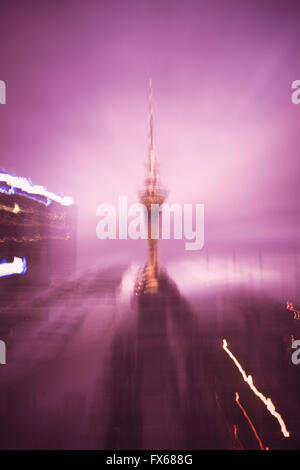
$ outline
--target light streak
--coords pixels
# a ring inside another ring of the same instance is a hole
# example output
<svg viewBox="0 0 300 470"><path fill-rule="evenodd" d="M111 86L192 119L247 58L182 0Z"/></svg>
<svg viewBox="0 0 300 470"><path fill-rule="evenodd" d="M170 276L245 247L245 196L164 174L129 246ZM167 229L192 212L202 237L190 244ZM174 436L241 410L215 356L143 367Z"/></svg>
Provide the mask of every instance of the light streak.
<svg viewBox="0 0 300 470"><path fill-rule="evenodd" d="M18 257L14 257L14 261L10 263L3 259L0 263L0 277L11 276L9 275L20 274L25 274L27 270L27 265L25 257L23 257L23 259Z"/></svg>
<svg viewBox="0 0 300 470"><path fill-rule="evenodd" d="M241 442L238 436L238 432L236 424L235 423L233 427L234 429L234 438L237 445L237 448L240 450L244 450L244 447Z"/></svg>
<svg viewBox="0 0 300 470"><path fill-rule="evenodd" d="M0 204L0 210L2 210L16 214L20 213L25 214L36 215L40 216L41 214L40 210L37 210L30 207L31 208L20 208L20 206L16 203L15 203L13 208L10 206L8 206ZM60 214L58 213L48 212L44 212L43 214L43 218L47 218L53 220L64 220L66 219L66 215L64 212ZM0 191L1 193L1 188Z"/></svg>
<svg viewBox="0 0 300 470"><path fill-rule="evenodd" d="M51 240L49 239L56 240L63 240L67 241L71 238L70 234L67 234L63 236L45 236L37 234L36 236L30 237L23 236L21 237L14 237L16 236L8 237L10 236L2 237L0 239L0 243L5 243L9 241L12 241L18 243L30 243L45 240Z"/></svg>
<svg viewBox="0 0 300 470"><path fill-rule="evenodd" d="M236 440L238 439L237 434L237 427L234 423L234 436Z"/></svg>
<svg viewBox="0 0 300 470"><path fill-rule="evenodd" d="M257 432L251 420L247 414L245 410L241 404L239 400L239 396L237 392L236 393L236 398L235 400L237 404L241 410L248 422L259 444L261 450L264 450L264 447L260 438L259 437Z"/></svg>
<svg viewBox="0 0 300 470"><path fill-rule="evenodd" d="M13 209L12 207L0 204L0 210L4 210L4 211L12 213L17 214L20 212L21 212L21 210L18 204L16 203L15 202Z"/></svg>
<svg viewBox="0 0 300 470"><path fill-rule="evenodd" d="M290 437L290 433L287 430L286 426L280 414L276 410L274 405L270 398L266 398L262 393L257 390L253 383L252 375L247 375L240 364L235 357L228 348L226 339L223 339L223 348L236 365L242 376L244 380L249 386L256 396L260 398L260 399L265 405L269 412L276 418L280 425L282 434L286 437Z"/></svg>
<svg viewBox="0 0 300 470"><path fill-rule="evenodd" d="M0 187L0 191L9 194L14 194L18 193L20 194L28 197L36 199L37 201L46 205L50 204L52 200L64 206L69 206L74 203L71 197L64 196L60 196L54 193L49 191L44 187L40 185L35 185L28 179L24 177L20 177L12 175L5 173L0 173L0 181L10 186L10 188ZM38 198L38 196L46 197L46 202L45 202ZM22 192L19 193L18 189Z"/></svg>

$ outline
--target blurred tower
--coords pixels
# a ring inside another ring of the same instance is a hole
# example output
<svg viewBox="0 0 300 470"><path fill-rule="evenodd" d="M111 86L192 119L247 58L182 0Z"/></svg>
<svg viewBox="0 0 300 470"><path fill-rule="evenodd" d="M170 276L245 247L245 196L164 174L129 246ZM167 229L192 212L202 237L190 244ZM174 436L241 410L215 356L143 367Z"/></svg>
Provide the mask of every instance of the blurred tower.
<svg viewBox="0 0 300 470"><path fill-rule="evenodd" d="M150 78L149 87L149 123L150 127L149 140L148 171L145 181L145 187L140 196L140 201L147 207L148 231L148 262L146 266L145 277L145 292L156 292L158 288L160 271L159 248L159 236L160 214L158 205L162 204L166 197L166 192L160 184L159 179L159 173L156 160L155 153L153 126L153 93L152 82ZM151 226L155 229L151 231ZM152 205L157 205L153 207Z"/></svg>

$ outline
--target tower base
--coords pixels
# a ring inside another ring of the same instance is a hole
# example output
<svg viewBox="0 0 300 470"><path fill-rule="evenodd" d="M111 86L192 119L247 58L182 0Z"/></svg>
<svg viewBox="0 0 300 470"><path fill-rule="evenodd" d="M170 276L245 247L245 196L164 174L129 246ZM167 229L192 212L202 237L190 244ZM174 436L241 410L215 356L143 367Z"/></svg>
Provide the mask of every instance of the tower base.
<svg viewBox="0 0 300 470"><path fill-rule="evenodd" d="M135 295L148 294L155 294L158 292L160 283L160 274L153 272L153 266L146 265L140 272L137 279L135 287Z"/></svg>

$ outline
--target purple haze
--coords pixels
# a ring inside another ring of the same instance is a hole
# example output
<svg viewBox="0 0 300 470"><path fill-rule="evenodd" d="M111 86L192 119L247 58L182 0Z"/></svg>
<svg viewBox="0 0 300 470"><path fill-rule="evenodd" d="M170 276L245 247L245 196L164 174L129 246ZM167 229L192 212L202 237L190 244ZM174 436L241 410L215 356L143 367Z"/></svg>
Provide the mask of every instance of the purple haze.
<svg viewBox="0 0 300 470"><path fill-rule="evenodd" d="M96 207L103 202L117 203L118 195L127 195L134 203L144 179L148 139L148 114L147 87L149 76L153 79L155 106L155 137L162 181L169 191L169 202L206 204L206 248L227 245L231 247L241 245L294 247L298 244L300 188L299 181L299 136L300 108L291 103L291 82L300 78L299 31L300 7L296 2L261 1L248 3L238 1L214 2L65 0L61 2L1 0L0 9L0 78L7 84L7 104L0 106L1 167L18 175L26 176L58 193L73 196L78 205L80 246L83 252L95 256L104 249L113 255L117 249L135 251L135 242L102 242L96 239Z"/></svg>

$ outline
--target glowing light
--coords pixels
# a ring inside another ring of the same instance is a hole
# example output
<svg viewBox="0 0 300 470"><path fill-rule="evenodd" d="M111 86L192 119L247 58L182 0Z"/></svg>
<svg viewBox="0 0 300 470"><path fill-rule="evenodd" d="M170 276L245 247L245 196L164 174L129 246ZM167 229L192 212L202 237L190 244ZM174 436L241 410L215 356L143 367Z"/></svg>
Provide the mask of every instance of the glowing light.
<svg viewBox="0 0 300 470"><path fill-rule="evenodd" d="M9 206L3 205L0 204L0 210L4 210L4 211L12 213L17 214L20 212L21 212L21 210L18 204L16 203L15 203L13 208Z"/></svg>
<svg viewBox="0 0 300 470"><path fill-rule="evenodd" d="M240 364L235 357L228 348L226 339L223 339L223 348L236 365L242 376L244 380L249 386L256 396L260 398L260 399L265 405L269 412L276 418L280 425L282 434L286 437L290 437L290 433L287 430L286 426L280 414L276 410L274 405L270 398L266 398L262 393L257 390L253 383L252 375L247 375Z"/></svg>
<svg viewBox="0 0 300 470"><path fill-rule="evenodd" d="M17 243L29 243L44 240L51 240L49 239L56 240L68 240L71 238L70 234L67 234L63 236L43 236L39 234L36 235L31 237L20 236L22 237L17 237L13 236L9 237L10 236L2 237L0 239L0 243L5 243L9 241L13 241Z"/></svg>
<svg viewBox="0 0 300 470"><path fill-rule="evenodd" d="M235 400L237 404L241 410L248 422L259 444L261 450L264 450L264 447L260 438L259 437L257 432L251 420L247 414L244 408L241 404L239 400L239 396L237 392L236 393L236 400Z"/></svg>
<svg viewBox="0 0 300 470"><path fill-rule="evenodd" d="M27 265L25 257L23 257L23 259L18 257L14 257L14 261L10 263L3 259L0 263L0 277L11 276L9 275L20 274L24 274L27 270Z"/></svg>
<svg viewBox="0 0 300 470"><path fill-rule="evenodd" d="M18 204L16 203L15 202L14 207L12 211L14 214L19 214L17 213L21 212L21 210Z"/></svg>
<svg viewBox="0 0 300 470"><path fill-rule="evenodd" d="M34 215L40 215L40 211L36 210L31 207L23 208L21 209L19 205L15 203L13 208L10 206L0 204L0 210L6 211L9 212L16 214L20 213ZM58 214L58 213L45 212L43 215L44 218L47 218L53 220L62 220L66 219L66 217L65 213ZM0 193L1 191L1 186L0 188Z"/></svg>
<svg viewBox="0 0 300 470"><path fill-rule="evenodd" d="M234 436L236 440L238 439L237 434L237 427L234 423Z"/></svg>
<svg viewBox="0 0 300 470"><path fill-rule="evenodd" d="M11 188L0 187L0 192L4 192L8 194L15 194L19 192L20 189L22 195L36 199L39 202L49 205L52 200L64 206L69 206L74 203L71 197L64 196L60 196L54 193L49 191L44 187L40 185L34 185L29 179L12 175L5 173L0 173L0 181L5 183ZM38 196L46 197L46 202L38 198Z"/></svg>
<svg viewBox="0 0 300 470"><path fill-rule="evenodd" d="M292 303L288 301L287 300L286 309L291 311L294 312L294 319L299 320L300 320L300 311L295 309L293 305L293 303Z"/></svg>
<svg viewBox="0 0 300 470"><path fill-rule="evenodd" d="M238 449L240 450L244 450L244 447L241 442L238 436L238 432L237 427L234 423L233 429L234 427L234 438Z"/></svg>

